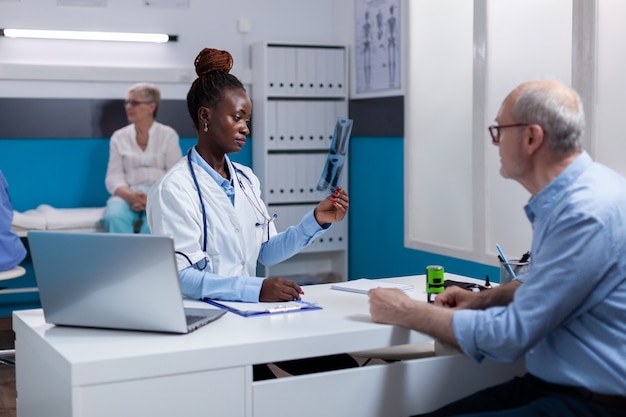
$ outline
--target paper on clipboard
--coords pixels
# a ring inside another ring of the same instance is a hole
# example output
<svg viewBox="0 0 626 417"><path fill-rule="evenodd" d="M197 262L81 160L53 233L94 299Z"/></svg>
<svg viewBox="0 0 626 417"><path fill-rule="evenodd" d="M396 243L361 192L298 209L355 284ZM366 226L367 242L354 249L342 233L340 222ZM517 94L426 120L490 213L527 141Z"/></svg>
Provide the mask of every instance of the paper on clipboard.
<svg viewBox="0 0 626 417"><path fill-rule="evenodd" d="M226 310L244 317L247 317L259 315L276 314L315 310L323 309L322 307L314 303L299 300L280 302L261 302L257 303L245 302L237 302L205 299L204 301L207 303Z"/></svg>
<svg viewBox="0 0 626 417"><path fill-rule="evenodd" d="M349 142L353 121L354 120L343 117L338 117L335 126L332 140L327 159L319 181L317 187L317 191L334 191L340 186L342 173L347 156Z"/></svg>

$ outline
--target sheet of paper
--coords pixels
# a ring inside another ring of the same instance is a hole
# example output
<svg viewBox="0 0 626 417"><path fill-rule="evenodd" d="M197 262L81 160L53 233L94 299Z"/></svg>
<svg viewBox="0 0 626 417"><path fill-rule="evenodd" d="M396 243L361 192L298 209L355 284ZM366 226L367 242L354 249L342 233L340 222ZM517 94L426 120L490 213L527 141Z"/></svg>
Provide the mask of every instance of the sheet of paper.
<svg viewBox="0 0 626 417"><path fill-rule="evenodd" d="M367 294L370 289L377 288L397 288L407 292L414 290L414 285L409 285L386 282L375 279L366 279L361 279L338 283L331 285L331 289Z"/></svg>

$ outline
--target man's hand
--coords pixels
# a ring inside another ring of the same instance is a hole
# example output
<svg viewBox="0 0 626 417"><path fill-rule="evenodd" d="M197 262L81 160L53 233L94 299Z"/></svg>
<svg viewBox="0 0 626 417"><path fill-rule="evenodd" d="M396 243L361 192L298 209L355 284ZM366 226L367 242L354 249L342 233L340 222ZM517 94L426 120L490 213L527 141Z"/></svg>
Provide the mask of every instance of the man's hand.
<svg viewBox="0 0 626 417"><path fill-rule="evenodd" d="M434 304L439 306L457 309L475 309L480 308L479 294L457 286L449 286L446 290L435 297Z"/></svg>
<svg viewBox="0 0 626 417"><path fill-rule="evenodd" d="M370 311L373 322L396 325L411 329L431 335L444 342L458 347L452 328L452 318L454 313L452 310L414 300L401 290L396 288L392 289L377 288L369 291Z"/></svg>
<svg viewBox="0 0 626 417"><path fill-rule="evenodd" d="M390 289L378 288L368 291L370 307L370 313L373 321L378 323L399 325L407 327L408 325L402 320L407 317L412 303L416 303L406 293L399 289L395 288Z"/></svg>
<svg viewBox="0 0 626 417"><path fill-rule="evenodd" d="M455 286L448 287L444 292L437 295L434 302L435 305L456 309L484 309L495 306L507 306L513 299L514 293L521 284L519 280L517 280L486 290L477 293Z"/></svg>

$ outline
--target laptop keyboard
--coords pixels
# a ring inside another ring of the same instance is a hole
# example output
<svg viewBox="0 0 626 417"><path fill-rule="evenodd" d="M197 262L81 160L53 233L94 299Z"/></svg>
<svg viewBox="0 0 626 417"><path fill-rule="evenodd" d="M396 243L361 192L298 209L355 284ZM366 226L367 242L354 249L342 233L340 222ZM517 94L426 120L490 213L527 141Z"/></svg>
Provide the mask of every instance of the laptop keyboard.
<svg viewBox="0 0 626 417"><path fill-rule="evenodd" d="M188 331L194 330L223 316L226 312L226 310L213 310L197 309L191 308L186 310L186 314L185 314L187 325Z"/></svg>
<svg viewBox="0 0 626 417"><path fill-rule="evenodd" d="M186 317L187 325L189 326L207 317L204 316L196 315L186 315Z"/></svg>

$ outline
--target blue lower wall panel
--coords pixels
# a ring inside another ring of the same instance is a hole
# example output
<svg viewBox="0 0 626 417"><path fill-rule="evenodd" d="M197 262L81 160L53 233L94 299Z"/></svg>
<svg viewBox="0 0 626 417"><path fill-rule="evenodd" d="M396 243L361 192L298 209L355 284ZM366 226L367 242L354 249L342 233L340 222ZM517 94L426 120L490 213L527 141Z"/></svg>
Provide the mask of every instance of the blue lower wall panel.
<svg viewBox="0 0 626 417"><path fill-rule="evenodd" d="M50 138L19 138L17 139L0 139L0 168L9 182L9 192L13 207L16 211L24 211L35 208L41 204L47 204L57 208L100 207L104 206L109 196L104 185L104 180L108 162L109 138L68 138L64 139ZM40 308L38 293L24 293L22 294L0 294L0 317L9 317L13 310ZM0 286L7 288L20 288L35 287L36 283L31 260L28 256L21 264L28 272L22 277L0 282ZM232 160L249 166L251 162L251 146L246 146L237 154L230 155ZM181 149L183 153L196 144L196 137L180 138ZM26 246L28 240L22 239Z"/></svg>
<svg viewBox="0 0 626 417"><path fill-rule="evenodd" d="M432 264L442 265L445 271L481 279L488 275L492 281L497 282L499 270L495 267L406 248L404 244L404 164L403 137L353 137L350 142L349 159L349 185L348 190L350 197L349 222L349 273L350 279L373 278L421 274L425 274L425 267Z"/></svg>

